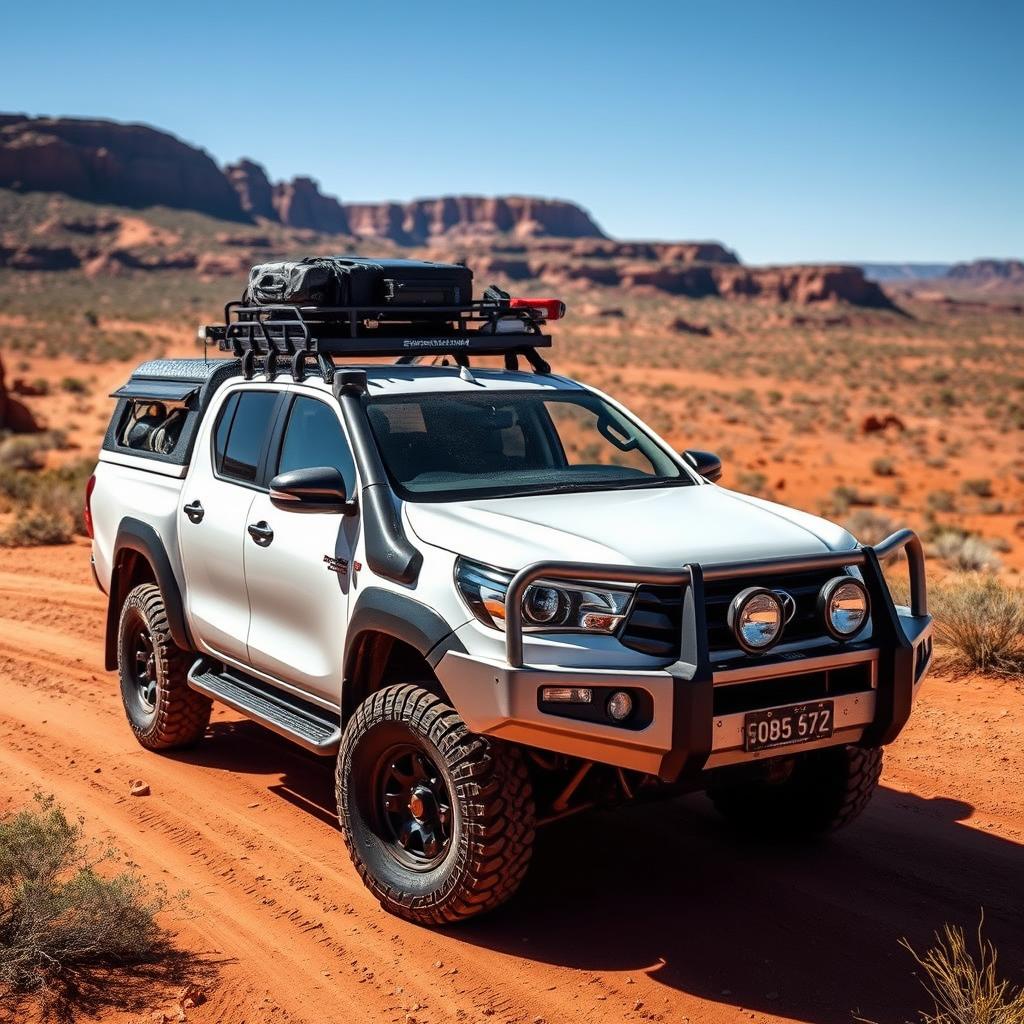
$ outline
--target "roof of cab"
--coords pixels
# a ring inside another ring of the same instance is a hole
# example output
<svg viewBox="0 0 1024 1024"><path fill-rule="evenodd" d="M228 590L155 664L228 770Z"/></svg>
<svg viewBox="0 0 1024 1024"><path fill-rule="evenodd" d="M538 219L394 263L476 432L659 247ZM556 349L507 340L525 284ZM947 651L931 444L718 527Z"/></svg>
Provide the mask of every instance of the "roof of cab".
<svg viewBox="0 0 1024 1024"><path fill-rule="evenodd" d="M470 370L471 379L464 378L458 366L379 364L343 364L344 368L366 369L370 395L446 392L478 392L482 390L581 390L583 386L565 377L482 367ZM132 374L133 379L165 379L218 384L227 380L237 383L236 379L240 374L240 363L233 359L210 359L193 358L152 360L137 367ZM304 380L305 384L321 389L329 387L317 373L311 371ZM274 380L277 384L293 382L290 373L283 365ZM258 373L250 382L255 385L266 382L265 375Z"/></svg>

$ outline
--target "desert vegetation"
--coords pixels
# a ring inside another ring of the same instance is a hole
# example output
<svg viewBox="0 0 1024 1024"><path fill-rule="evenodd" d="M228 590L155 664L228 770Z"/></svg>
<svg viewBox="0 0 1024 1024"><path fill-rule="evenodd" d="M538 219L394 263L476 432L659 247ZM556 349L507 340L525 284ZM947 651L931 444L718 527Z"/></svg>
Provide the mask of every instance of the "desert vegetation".
<svg viewBox="0 0 1024 1024"><path fill-rule="evenodd" d="M0 1008L20 1007L29 1000L47 1017L66 1020L111 1006L132 1007L152 999L151 985L179 983L190 974L189 962L176 949L157 917L169 904L162 889L148 886L135 871L119 866L117 851L86 838L81 820L72 821L52 797L37 795L33 804L0 819Z"/></svg>
<svg viewBox="0 0 1024 1024"><path fill-rule="evenodd" d="M905 938L901 943L917 962L919 979L932 1003L931 1009L919 1012L921 1024L1024 1024L1024 989L1013 986L999 975L997 951L992 943L983 937L983 916L976 933L976 951L972 951L962 928L947 923L934 937L934 944L920 955Z"/></svg>
<svg viewBox="0 0 1024 1024"><path fill-rule="evenodd" d="M931 608L936 620L935 631L939 667L949 671L976 671L1007 676L1019 680L1024 679L1024 590L1006 584L991 574L963 574L952 576L931 588L929 596Z"/></svg>

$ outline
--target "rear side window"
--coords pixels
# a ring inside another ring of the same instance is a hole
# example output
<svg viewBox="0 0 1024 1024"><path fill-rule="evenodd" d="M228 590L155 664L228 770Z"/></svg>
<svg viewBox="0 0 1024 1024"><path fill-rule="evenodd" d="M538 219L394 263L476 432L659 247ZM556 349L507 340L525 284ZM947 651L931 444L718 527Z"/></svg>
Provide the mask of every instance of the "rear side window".
<svg viewBox="0 0 1024 1024"><path fill-rule="evenodd" d="M355 487L355 469L352 454L336 414L326 403L312 398L298 397L292 405L283 439L277 472L283 473L291 470L327 466L337 468L345 480L347 493L351 495Z"/></svg>
<svg viewBox="0 0 1024 1024"><path fill-rule="evenodd" d="M176 449L189 413L182 401L160 401L148 399L132 399L127 402L118 427L117 442L121 447L146 454L171 455Z"/></svg>
<svg viewBox="0 0 1024 1024"><path fill-rule="evenodd" d="M214 442L216 470L220 476L246 483L254 483L257 478L260 458L277 398L277 393L268 391L234 393L225 404L217 424Z"/></svg>

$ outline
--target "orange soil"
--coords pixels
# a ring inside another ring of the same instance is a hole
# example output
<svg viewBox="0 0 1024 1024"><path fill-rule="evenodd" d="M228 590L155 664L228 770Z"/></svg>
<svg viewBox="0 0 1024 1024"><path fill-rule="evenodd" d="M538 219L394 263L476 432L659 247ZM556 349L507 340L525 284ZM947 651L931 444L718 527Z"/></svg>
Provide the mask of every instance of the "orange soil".
<svg viewBox="0 0 1024 1024"><path fill-rule="evenodd" d="M149 879L190 892L187 907L163 915L183 946L219 963L220 980L186 1019L197 1022L420 1022L707 1021L849 1021L851 1009L879 1021L907 1020L924 1001L897 940L906 934L919 948L945 920L972 926L981 907L1010 976L1024 963L1024 844L1024 694L1005 683L979 679L931 680L907 731L888 752L882 788L862 820L834 839L809 848L750 844L724 829L702 797L575 818L543 833L531 877L515 903L489 918L441 932L417 928L385 915L361 886L342 846L333 809L332 766L219 709L207 739L196 751L164 757L140 749L123 719L115 677L102 672L103 598L89 578L87 544L68 547L0 552L0 813L22 805L36 788L55 793L71 813L83 814L88 832L111 839ZM148 1020L174 1003L172 992L157 992L145 1013L105 1012L102 1018L120 1024ZM149 782L153 795L133 799L127 791L135 778Z"/></svg>

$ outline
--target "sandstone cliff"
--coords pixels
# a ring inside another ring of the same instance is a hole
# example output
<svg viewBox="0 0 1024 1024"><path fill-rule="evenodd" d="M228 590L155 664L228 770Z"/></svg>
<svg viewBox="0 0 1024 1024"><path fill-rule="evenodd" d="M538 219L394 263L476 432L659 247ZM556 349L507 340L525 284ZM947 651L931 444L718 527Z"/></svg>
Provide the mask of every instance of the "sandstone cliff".
<svg viewBox="0 0 1024 1024"><path fill-rule="evenodd" d="M506 234L527 239L548 236L564 238L605 238L604 233L585 210L571 202L524 196L485 197L460 195L416 200L405 203L345 203L350 230L358 236L385 238L407 245L423 244L443 238L483 238Z"/></svg>
<svg viewBox="0 0 1024 1024"><path fill-rule="evenodd" d="M310 229L318 232L332 234L349 234L348 219L342 205L334 197L322 195L315 181L308 177L297 177L289 182L283 182L273 187L273 204L278 220L289 227Z"/></svg>
<svg viewBox="0 0 1024 1024"><path fill-rule="evenodd" d="M236 191L208 154L149 126L100 120L49 118L31 118L21 115L0 115L0 187L31 191L56 191L89 201L133 207L160 205L198 211L229 220L247 220Z"/></svg>
<svg viewBox="0 0 1024 1024"><path fill-rule="evenodd" d="M945 279L988 289L998 289L1006 287L1024 288L1024 261L1013 259L981 259L970 262L954 264L945 274Z"/></svg>

